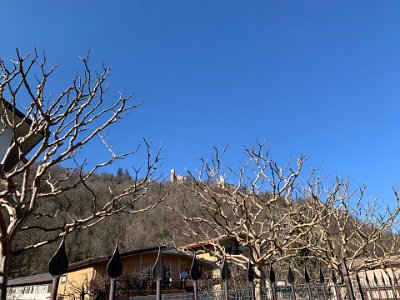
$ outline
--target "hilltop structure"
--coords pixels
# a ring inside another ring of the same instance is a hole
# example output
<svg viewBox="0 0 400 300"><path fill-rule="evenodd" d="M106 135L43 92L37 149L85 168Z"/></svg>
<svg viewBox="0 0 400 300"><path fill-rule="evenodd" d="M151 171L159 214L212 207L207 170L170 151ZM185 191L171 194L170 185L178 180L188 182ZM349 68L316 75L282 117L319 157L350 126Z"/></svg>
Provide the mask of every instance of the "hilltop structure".
<svg viewBox="0 0 400 300"><path fill-rule="evenodd" d="M176 169L171 169L170 174L170 182L173 183L183 183L187 181L187 177L186 176L176 175L175 170Z"/></svg>

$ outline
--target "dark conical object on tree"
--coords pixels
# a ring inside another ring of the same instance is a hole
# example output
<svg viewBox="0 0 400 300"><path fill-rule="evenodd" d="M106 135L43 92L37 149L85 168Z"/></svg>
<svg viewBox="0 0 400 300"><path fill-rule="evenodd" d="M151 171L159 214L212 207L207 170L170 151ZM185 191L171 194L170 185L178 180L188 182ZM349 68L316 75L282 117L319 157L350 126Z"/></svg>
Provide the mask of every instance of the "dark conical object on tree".
<svg viewBox="0 0 400 300"><path fill-rule="evenodd" d="M291 284L295 283L294 282L294 275L291 269L290 265L289 264L288 273L288 282Z"/></svg>
<svg viewBox="0 0 400 300"><path fill-rule="evenodd" d="M274 283L276 282L276 278L274 270L272 265L272 261L270 264L269 275L269 277L270 283Z"/></svg>
<svg viewBox="0 0 400 300"><path fill-rule="evenodd" d="M325 280L324 277L322 270L321 264L319 267L319 280L321 284L323 284Z"/></svg>
<svg viewBox="0 0 400 300"><path fill-rule="evenodd" d="M304 277L305 283L309 283L310 282L310 278L307 270L306 265L304 265Z"/></svg>
<svg viewBox="0 0 400 300"><path fill-rule="evenodd" d="M337 283L337 279L334 271L332 268L332 281L336 286Z"/></svg>

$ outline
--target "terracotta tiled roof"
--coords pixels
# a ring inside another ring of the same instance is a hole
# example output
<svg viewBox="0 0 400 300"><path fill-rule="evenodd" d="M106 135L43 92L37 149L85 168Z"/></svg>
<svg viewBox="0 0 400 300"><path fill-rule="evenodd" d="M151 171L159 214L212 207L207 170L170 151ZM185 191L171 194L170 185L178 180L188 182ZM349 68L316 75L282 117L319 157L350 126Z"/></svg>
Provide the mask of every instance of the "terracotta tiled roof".
<svg viewBox="0 0 400 300"><path fill-rule="evenodd" d="M184 245L179 247L179 249L183 249L186 250L190 249L204 246L208 245L212 245L217 244L220 240L224 238L225 237L217 237L205 241L195 242L187 244Z"/></svg>

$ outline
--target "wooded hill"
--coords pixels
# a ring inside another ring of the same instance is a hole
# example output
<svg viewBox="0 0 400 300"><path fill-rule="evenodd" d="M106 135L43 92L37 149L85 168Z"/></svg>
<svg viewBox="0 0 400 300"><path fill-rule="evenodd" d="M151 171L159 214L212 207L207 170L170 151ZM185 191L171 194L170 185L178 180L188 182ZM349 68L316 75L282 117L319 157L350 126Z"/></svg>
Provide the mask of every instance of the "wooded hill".
<svg viewBox="0 0 400 300"><path fill-rule="evenodd" d="M223 183L209 178L204 181L188 176L188 180L180 183L152 183L137 204L152 203L162 200L155 208L139 214L122 213L109 217L92 227L74 231L66 237L66 247L70 263L93 257L111 254L117 241L122 252L137 248L162 245L179 246L190 242L204 240L221 235L229 235L237 238L242 245L249 248L261 248L260 256L252 258L266 271L270 261L276 261L276 265L284 270L290 263L300 273L305 262L315 267L321 262L340 273L340 265L343 260L351 264L357 259L371 258L375 260L374 264L378 265L396 252L398 247L398 237L392 230L397 221L398 211L393 212L386 216L381 216L380 222L373 223L373 214L361 221L355 215L355 209L360 208L360 202L350 209L348 197L334 189L330 193L331 200L321 201L313 191L305 197L293 197L286 202L284 193L264 192L250 192L249 187ZM127 170L119 169L116 175L105 173L95 175L84 185L79 185L63 194L40 203L42 212L57 213L57 218L48 218L49 224L37 224L37 226L60 226L72 218L70 214L80 214L91 209L93 193L98 196L98 205L109 200L110 191L118 191L134 182ZM58 242L46 246L24 252L15 252L11 264L11 276L15 277L47 272L48 261L57 248ZM21 249L24 245L33 244L51 237L51 233L30 230L19 232L13 245L14 250ZM230 260L244 266L247 261L246 257L234 256ZM55 173L69 172L62 168L57 168ZM36 220L32 215L29 220L31 226ZM138 197L134 194L127 197Z"/></svg>
<svg viewBox="0 0 400 300"><path fill-rule="evenodd" d="M173 242L182 243L186 241L182 236L174 234L181 225L177 217L164 207L167 202L172 203L178 201L185 192L181 189L172 188L170 183L152 183L141 202L155 203L170 193L170 196L153 209L133 216L128 213L123 213L106 218L95 226L85 229L76 230L66 236L66 249L70 262L75 262L92 257L111 254L117 242L122 251L143 247L171 244ZM57 218L47 218L48 224L37 224L37 226L45 225L55 227L69 221L69 214L78 214L86 211L90 211L92 203L92 192L100 198L98 202L100 203L110 197L110 189L117 190L129 185L134 182L126 169L123 173L121 168L116 175L105 173L94 175L87 184L91 186L89 191L83 184L57 197L49 199L45 202L40 203L42 211L57 212ZM15 277L47 272L47 265L48 261L55 251L59 243L58 242L38 248L13 254L11 276ZM26 245L34 244L52 236L50 232L47 234L40 231L31 230L19 232L13 245L13 250L21 249ZM35 217L31 216L28 223L35 224ZM67 171L59 167L56 171L61 173ZM134 194L127 197L135 197Z"/></svg>

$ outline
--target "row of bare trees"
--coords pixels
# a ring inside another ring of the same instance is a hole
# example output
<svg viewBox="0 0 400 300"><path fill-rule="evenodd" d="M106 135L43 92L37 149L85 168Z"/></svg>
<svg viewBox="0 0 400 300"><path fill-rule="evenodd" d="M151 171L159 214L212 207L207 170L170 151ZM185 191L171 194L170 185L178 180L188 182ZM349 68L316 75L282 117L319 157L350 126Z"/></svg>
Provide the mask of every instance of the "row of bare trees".
<svg viewBox="0 0 400 300"><path fill-rule="evenodd" d="M290 161L282 167L273 160L265 143L259 143L244 150L248 161L238 169L226 167L222 160L222 154L216 150L211 161L202 160L202 166L197 173L189 172L190 184L186 186L198 197L186 197L179 206L169 206L182 218L184 225L182 230L192 241L206 241L212 238L224 236L235 238L243 251L232 255L227 254L229 259L245 268L249 261L255 266L256 283L259 290L265 282L267 268L272 261L277 265L295 264L301 258L328 266L341 276L344 271L343 266L353 270L367 266L373 268L398 260L399 235L397 231L400 211L398 192L394 192L395 204L393 209L378 206L377 200L368 203L364 196L365 188L353 191L346 179L336 178L332 181L319 177L317 168L307 172L304 168L306 157L301 156L294 162ZM214 244L214 254L221 259L225 253L224 244Z"/></svg>
<svg viewBox="0 0 400 300"><path fill-rule="evenodd" d="M120 95L113 101L106 99L109 69L105 67L98 73L91 71L88 58L82 58L83 74L75 78L56 95L47 84L57 68L47 68L46 57L34 52L24 56L17 51L15 60L8 64L0 60L1 77L0 82L1 120L0 137L4 143L6 136L11 136L10 145L0 148L5 150L0 169L0 299L5 300L8 270L11 254L40 247L56 241L77 229L91 228L106 218L119 213L135 214L147 211L158 205L165 195L151 201L144 201L148 189L157 178L155 173L159 166L159 151L152 155L150 145L145 142L146 158L127 185L107 189L97 194L90 179L102 168L126 157L130 153L116 154L106 141L110 127L137 107L128 96ZM273 160L266 145L262 143L245 149L247 162L237 169L226 167L222 160L223 153L216 151L212 161L203 160L198 173L188 172L189 179L182 186L190 189L179 205L168 205L183 220L179 232L194 241L202 241L221 236L234 237L244 252L227 257L238 265L246 266L249 260L255 266L257 285L261 289L265 276L265 267L272 262L287 261L299 256L317 260L328 265L340 274L343 264L354 270L361 266L359 262L367 259L371 267L396 259L398 244L399 195L395 189L395 206L392 210L378 207L378 202L366 203L363 190L352 191L347 180L336 178L332 182L318 176L318 170L304 170L305 156L281 166ZM49 202L78 187L86 189L90 195L90 209L76 211L57 209ZM107 160L87 163L81 159L84 146L97 141L110 153ZM16 236L22 232L46 232L44 239L19 247L12 247ZM6 168L6 163L15 152L19 162L14 168ZM33 141L38 143L30 154L26 155L26 144ZM57 173L57 165L66 164L71 168ZM223 248L216 245L214 255L223 256Z"/></svg>

